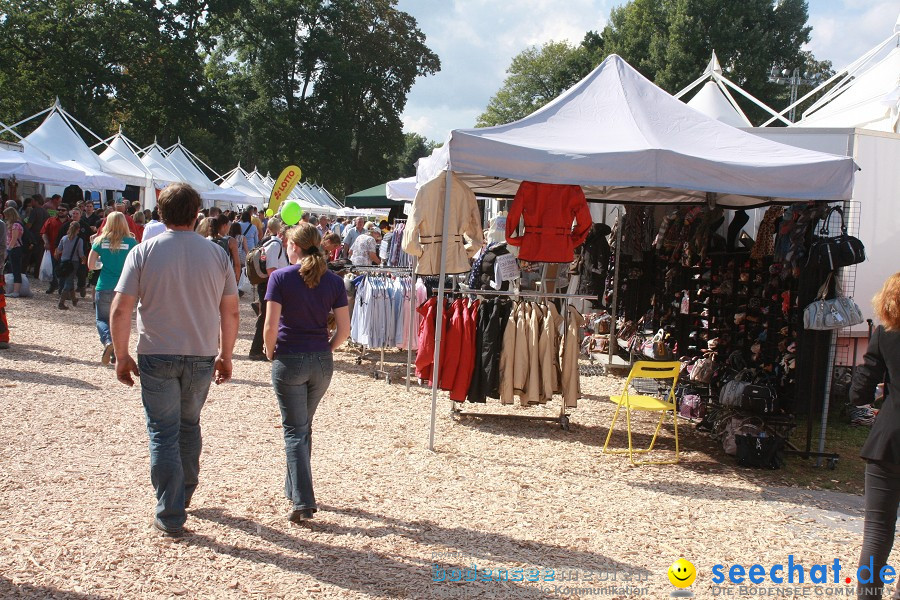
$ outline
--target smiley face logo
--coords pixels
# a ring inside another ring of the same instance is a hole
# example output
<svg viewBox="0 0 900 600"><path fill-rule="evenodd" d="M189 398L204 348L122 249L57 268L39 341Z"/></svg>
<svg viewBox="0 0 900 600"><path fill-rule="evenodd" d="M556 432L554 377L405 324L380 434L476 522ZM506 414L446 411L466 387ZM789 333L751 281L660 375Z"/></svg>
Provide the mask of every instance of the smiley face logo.
<svg viewBox="0 0 900 600"><path fill-rule="evenodd" d="M687 588L695 581L697 573L694 565L685 559L681 558L672 564L668 570L668 577L673 586L680 588Z"/></svg>

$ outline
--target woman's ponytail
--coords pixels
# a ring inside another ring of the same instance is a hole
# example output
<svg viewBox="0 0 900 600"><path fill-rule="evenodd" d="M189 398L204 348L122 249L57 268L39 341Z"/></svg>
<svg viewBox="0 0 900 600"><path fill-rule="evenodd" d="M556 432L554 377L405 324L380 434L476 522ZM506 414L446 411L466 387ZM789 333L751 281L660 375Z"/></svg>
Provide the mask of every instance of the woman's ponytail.
<svg viewBox="0 0 900 600"><path fill-rule="evenodd" d="M288 235L295 246L301 250L300 267L300 273L307 286L311 289L317 287L322 277L327 270L327 263L323 252L320 247L321 235L316 227L308 223L300 223L289 230Z"/></svg>

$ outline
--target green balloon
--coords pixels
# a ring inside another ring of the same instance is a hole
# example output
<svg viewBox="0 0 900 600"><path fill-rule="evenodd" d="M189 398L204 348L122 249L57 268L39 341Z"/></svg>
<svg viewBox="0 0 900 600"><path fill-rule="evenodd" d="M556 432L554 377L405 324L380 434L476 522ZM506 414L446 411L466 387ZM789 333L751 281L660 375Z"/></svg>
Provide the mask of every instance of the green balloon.
<svg viewBox="0 0 900 600"><path fill-rule="evenodd" d="M270 208L265 211L265 216L268 217L272 217L274 213L272 209Z"/></svg>
<svg viewBox="0 0 900 600"><path fill-rule="evenodd" d="M281 218L285 225L292 226L299 222L302 216L303 211L299 204L293 201L287 201L282 205L281 212Z"/></svg>

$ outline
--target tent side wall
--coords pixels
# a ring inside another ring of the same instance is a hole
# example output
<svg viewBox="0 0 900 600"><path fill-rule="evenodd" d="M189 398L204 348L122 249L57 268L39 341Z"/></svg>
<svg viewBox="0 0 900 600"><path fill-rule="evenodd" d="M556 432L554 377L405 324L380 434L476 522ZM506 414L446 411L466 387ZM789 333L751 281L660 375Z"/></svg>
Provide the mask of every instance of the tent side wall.
<svg viewBox="0 0 900 600"><path fill-rule="evenodd" d="M871 301L887 277L899 270L897 260L900 255L900 213L895 204L900 195L900 135L859 129L767 128L756 128L749 131L768 139L809 149L852 156L861 168L855 178L852 200L859 203L859 223L847 222L851 235L855 231L866 248L867 260L857 266L853 295L865 318L875 319ZM863 324L853 328L853 336L867 336L867 326Z"/></svg>

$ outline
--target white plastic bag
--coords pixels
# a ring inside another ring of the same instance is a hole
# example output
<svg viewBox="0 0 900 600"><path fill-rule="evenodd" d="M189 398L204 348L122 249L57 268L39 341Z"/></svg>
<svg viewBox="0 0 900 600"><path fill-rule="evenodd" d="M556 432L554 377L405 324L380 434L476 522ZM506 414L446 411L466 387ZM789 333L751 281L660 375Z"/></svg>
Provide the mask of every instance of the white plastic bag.
<svg viewBox="0 0 900 600"><path fill-rule="evenodd" d="M32 297L32 291L30 286L30 282L27 276L23 273L21 277L22 280L19 292L20 297ZM13 292L13 274L8 272L5 276L5 289L7 295Z"/></svg>
<svg viewBox="0 0 900 600"><path fill-rule="evenodd" d="M50 250L45 250L40 266L39 275L39 280L45 282L50 282L53 278L53 266Z"/></svg>
<svg viewBox="0 0 900 600"><path fill-rule="evenodd" d="M240 276L237 287L239 291L245 294L249 294L253 291L253 287L248 278L246 274L246 269L242 267L241 271Z"/></svg>

